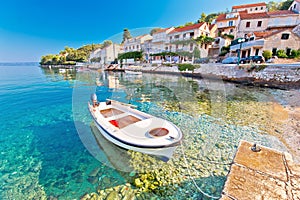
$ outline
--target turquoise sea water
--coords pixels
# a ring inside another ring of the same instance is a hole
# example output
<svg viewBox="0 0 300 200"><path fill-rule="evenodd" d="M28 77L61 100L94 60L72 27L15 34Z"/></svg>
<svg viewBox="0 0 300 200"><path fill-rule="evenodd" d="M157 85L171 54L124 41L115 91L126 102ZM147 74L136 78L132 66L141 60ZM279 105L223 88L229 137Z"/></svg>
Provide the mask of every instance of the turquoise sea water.
<svg viewBox="0 0 300 200"><path fill-rule="evenodd" d="M230 99L251 100L264 102L281 96L283 92L278 90L264 89L239 89L235 85L201 80L194 80L181 77L144 74L140 76L136 76L121 74L109 74L101 72L90 72L78 73L71 71L46 70L39 68L37 64L20 65L16 64L0 66L0 164L0 199L42 199L46 197L62 199L78 199L84 194L111 187L127 182L126 177L122 171L112 168L108 157L96 144L91 132L91 119L87 111L86 104L91 93L96 92L100 101L110 98L137 105L139 109L160 117L171 120L181 128L184 133L188 135L182 148L187 152L195 147L194 143L200 135L201 151L198 155L204 158L209 156L216 146L229 146L226 150L217 152L223 162L229 162L240 139L247 139L251 141L259 141L263 144L285 151L285 147L276 138L260 135L261 131L253 127L243 127L228 125L218 118L225 110L220 106ZM201 112L197 109L193 110L189 105L197 105L196 97L207 100L210 106L209 113ZM191 155L196 161L199 157L186 153L187 160ZM218 185L219 192L225 179L223 178Z"/></svg>

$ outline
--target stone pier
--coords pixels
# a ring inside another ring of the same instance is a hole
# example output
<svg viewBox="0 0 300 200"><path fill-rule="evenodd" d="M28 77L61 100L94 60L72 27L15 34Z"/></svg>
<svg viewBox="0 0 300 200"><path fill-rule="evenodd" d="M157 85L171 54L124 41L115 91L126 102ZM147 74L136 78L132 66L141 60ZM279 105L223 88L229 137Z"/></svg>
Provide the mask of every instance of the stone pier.
<svg viewBox="0 0 300 200"><path fill-rule="evenodd" d="M272 200L300 200L300 165L293 162L291 155L285 152L281 152L265 147L257 145L256 151L252 148L253 144L246 141L241 141L236 154L224 187L221 199L224 200L250 200L248 199L259 200L265 199Z"/></svg>

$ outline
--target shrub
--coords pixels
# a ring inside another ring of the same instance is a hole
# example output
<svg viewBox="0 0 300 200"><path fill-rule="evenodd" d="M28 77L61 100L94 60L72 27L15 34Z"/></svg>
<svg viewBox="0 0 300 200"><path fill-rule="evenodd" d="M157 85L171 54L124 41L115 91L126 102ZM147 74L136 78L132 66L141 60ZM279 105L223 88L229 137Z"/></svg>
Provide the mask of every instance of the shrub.
<svg viewBox="0 0 300 200"><path fill-rule="evenodd" d="M272 56L272 52L270 50L266 50L264 51L263 51L262 55L265 59L266 60L270 59Z"/></svg>
<svg viewBox="0 0 300 200"><path fill-rule="evenodd" d="M283 50L278 50L276 53L279 59L280 58L286 58L289 56L287 56L285 51Z"/></svg>
<svg viewBox="0 0 300 200"><path fill-rule="evenodd" d="M291 52L291 56L289 57L294 58L299 58L300 56L300 49L296 50L292 50Z"/></svg>
<svg viewBox="0 0 300 200"><path fill-rule="evenodd" d="M181 71L187 71L185 70L193 71L196 67L194 65L186 63L182 64L178 64L178 69Z"/></svg>

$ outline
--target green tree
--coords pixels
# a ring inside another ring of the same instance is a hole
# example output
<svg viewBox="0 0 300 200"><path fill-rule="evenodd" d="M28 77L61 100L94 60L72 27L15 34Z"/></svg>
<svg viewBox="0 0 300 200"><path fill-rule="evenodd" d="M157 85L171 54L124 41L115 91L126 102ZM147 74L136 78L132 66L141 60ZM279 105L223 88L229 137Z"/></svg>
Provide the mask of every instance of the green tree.
<svg viewBox="0 0 300 200"><path fill-rule="evenodd" d="M221 13L212 13L208 15L207 15L205 19L205 22L209 23L213 23L211 22L218 17Z"/></svg>
<svg viewBox="0 0 300 200"><path fill-rule="evenodd" d="M126 40L127 40L131 38L132 38L132 37L128 29L126 27L123 31L123 36L122 45L125 41Z"/></svg>
<svg viewBox="0 0 300 200"><path fill-rule="evenodd" d="M193 55L195 59L200 58L201 58L200 51L199 49L195 47L193 51Z"/></svg>
<svg viewBox="0 0 300 200"><path fill-rule="evenodd" d="M287 56L285 51L283 50L278 50L276 53L276 54L278 57L279 58L286 58L289 56Z"/></svg>
<svg viewBox="0 0 300 200"><path fill-rule="evenodd" d="M102 47L104 48L109 46L113 44L114 43L110 40L105 40L103 43Z"/></svg>
<svg viewBox="0 0 300 200"><path fill-rule="evenodd" d="M154 33L155 33L160 30L162 30L162 28L153 28L150 32L151 37Z"/></svg>
<svg viewBox="0 0 300 200"><path fill-rule="evenodd" d="M269 11L273 11L278 10L280 5L279 6L279 2L278 2L271 1L267 3L267 8Z"/></svg>
<svg viewBox="0 0 300 200"><path fill-rule="evenodd" d="M300 49L296 50L292 50L291 53L291 58L299 58L300 56Z"/></svg>
<svg viewBox="0 0 300 200"><path fill-rule="evenodd" d="M265 59L266 60L270 59L272 56L272 52L269 50L265 50L265 52L264 50L262 54Z"/></svg>
<svg viewBox="0 0 300 200"><path fill-rule="evenodd" d="M202 12L201 16L198 20L198 23L205 22L206 20L207 15L203 12Z"/></svg>
<svg viewBox="0 0 300 200"><path fill-rule="evenodd" d="M192 22L187 22L187 24L186 22L184 26L189 26L195 24Z"/></svg>
<svg viewBox="0 0 300 200"><path fill-rule="evenodd" d="M292 4L294 0L287 0L280 3L279 11L280 10L288 10L291 5Z"/></svg>

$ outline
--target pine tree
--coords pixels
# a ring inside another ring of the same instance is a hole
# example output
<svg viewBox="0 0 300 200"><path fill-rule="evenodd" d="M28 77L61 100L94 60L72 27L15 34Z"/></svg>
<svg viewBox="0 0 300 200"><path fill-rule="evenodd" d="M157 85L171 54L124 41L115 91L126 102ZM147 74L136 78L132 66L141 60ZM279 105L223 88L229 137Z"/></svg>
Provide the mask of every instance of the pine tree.
<svg viewBox="0 0 300 200"><path fill-rule="evenodd" d="M131 38L132 38L132 37L128 29L126 27L123 32L123 39L122 43L126 42L124 41Z"/></svg>

